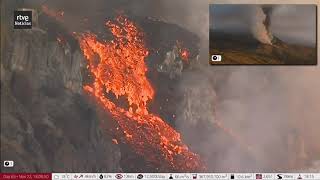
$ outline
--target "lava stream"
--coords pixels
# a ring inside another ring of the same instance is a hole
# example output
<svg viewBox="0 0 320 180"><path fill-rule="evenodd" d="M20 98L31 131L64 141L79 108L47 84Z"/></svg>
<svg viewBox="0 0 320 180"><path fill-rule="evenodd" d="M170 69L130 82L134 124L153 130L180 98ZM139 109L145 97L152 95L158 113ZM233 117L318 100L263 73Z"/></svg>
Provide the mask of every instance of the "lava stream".
<svg viewBox="0 0 320 180"><path fill-rule="evenodd" d="M154 90L146 76L147 68L145 63L145 59L148 55L148 50L145 45L142 32L135 24L123 16L118 16L114 22L108 21L105 26L110 30L114 37L113 41L99 41L96 35L89 32L78 35L80 46L87 60L88 69L93 79L92 84L84 86L84 90L94 96L97 101L106 111L111 113L114 119L123 131L124 137L116 137L121 141L130 145L136 153L143 156L147 161L160 166L164 164L172 170L181 171L197 171L205 169L198 155L190 151L186 145L182 143L179 132L177 132L163 120L159 117L149 112L146 104L154 98ZM129 110L119 107L105 96L107 92L111 92L117 96L125 96L129 104Z"/></svg>

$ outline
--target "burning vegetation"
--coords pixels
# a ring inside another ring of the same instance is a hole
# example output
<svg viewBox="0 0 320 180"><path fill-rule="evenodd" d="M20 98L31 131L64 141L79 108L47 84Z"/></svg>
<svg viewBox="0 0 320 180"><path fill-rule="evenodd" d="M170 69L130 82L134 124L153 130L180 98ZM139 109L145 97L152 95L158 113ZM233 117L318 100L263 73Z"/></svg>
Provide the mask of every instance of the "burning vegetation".
<svg viewBox="0 0 320 180"><path fill-rule="evenodd" d="M136 153L145 157L146 161L159 166L165 166L172 170L181 171L199 171L205 168L201 162L198 155L190 151L186 145L182 143L180 134L177 132L162 119L148 111L148 102L152 101L155 93L153 88L146 76L148 69L145 63L145 60L149 52L144 43L144 35L140 28L134 23L124 16L121 15L116 18L115 22L109 21L104 25L110 30L114 37L110 42L98 40L97 35L89 32L78 35L80 46L87 60L88 68L93 80L91 84L84 86L84 90L93 96L102 107L113 116L120 128L117 128L118 132L116 134L117 138L123 143L129 144ZM125 97L129 105L128 109L123 108L118 106L107 97L107 93L113 93L117 98L121 97ZM186 59L189 53L182 51L181 57Z"/></svg>

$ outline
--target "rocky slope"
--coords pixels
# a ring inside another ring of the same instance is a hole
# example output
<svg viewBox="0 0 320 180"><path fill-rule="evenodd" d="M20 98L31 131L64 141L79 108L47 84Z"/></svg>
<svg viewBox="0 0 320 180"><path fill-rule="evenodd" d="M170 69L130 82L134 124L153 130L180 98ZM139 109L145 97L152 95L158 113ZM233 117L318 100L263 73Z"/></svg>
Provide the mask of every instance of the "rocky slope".
<svg viewBox="0 0 320 180"><path fill-rule="evenodd" d="M5 45L2 50L1 67L1 160L13 160L15 164L14 168L2 168L1 172L97 172L101 171L108 172L116 172L121 170L119 165L120 155L119 148L113 144L111 138L105 135L99 127L99 122L93 106L87 103L82 94L82 77L81 70L84 60L80 50L72 50L68 43L62 44L55 40L50 39L49 35L46 31L36 30L17 30L12 32L7 31Z"/></svg>
<svg viewBox="0 0 320 180"><path fill-rule="evenodd" d="M315 47L309 47L301 45L289 44L283 41L276 37L274 37L272 41L272 45L266 44L262 44L251 35L247 34L230 34L222 32L216 31L210 31L210 54L221 54L223 59L222 62L215 62L215 64L275 64L304 65L317 65L317 60L316 56L317 52Z"/></svg>

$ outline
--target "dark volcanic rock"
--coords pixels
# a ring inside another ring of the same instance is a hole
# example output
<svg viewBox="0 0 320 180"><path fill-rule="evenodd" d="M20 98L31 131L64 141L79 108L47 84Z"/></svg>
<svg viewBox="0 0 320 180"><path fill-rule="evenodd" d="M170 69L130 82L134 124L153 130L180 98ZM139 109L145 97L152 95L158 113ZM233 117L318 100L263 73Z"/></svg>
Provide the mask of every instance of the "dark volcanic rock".
<svg viewBox="0 0 320 180"><path fill-rule="evenodd" d="M17 30L12 33L6 44L1 64L1 157L15 162L14 168L2 168L1 172L92 172L96 171L117 172L121 170L119 166L120 154L119 148L111 142L111 138L104 134L100 128L96 113L92 106L88 104L82 95L82 64L84 60L82 54L79 50L71 52L68 43L62 44L48 38L52 34L38 30Z"/></svg>
<svg viewBox="0 0 320 180"><path fill-rule="evenodd" d="M272 40L272 45L266 44L261 43L257 40L250 34L234 34L211 30L210 33L210 54L221 54L224 60L214 64L274 64L303 65L313 65L317 64L317 51L315 47L309 47L305 45L296 44L292 44L285 42L274 36Z"/></svg>

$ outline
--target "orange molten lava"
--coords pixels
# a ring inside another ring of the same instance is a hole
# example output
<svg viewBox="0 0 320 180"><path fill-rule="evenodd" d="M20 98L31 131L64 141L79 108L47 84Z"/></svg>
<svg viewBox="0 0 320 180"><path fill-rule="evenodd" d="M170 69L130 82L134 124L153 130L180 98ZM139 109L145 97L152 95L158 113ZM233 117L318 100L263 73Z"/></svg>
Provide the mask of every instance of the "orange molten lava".
<svg viewBox="0 0 320 180"><path fill-rule="evenodd" d="M182 49L180 53L183 60L187 61L189 57L189 52L185 49L183 49L183 51Z"/></svg>
<svg viewBox="0 0 320 180"><path fill-rule="evenodd" d="M122 131L122 133L116 135L118 140L130 145L136 153L145 157L146 161L156 165L178 171L196 171L203 170L204 166L201 163L198 155L190 151L186 145L182 143L179 132L177 132L163 120L159 117L149 112L147 108L147 103L153 99L155 91L146 76L147 68L145 63L145 59L148 55L148 51L144 43L143 34L137 26L126 18L122 16L118 16L114 22L108 21L106 24L115 38L111 42L99 41L96 35L92 33L84 33L78 36L81 48L88 62L88 69L91 73L93 80L93 84L84 86L84 90L93 95L106 111L111 113ZM110 91L118 98L119 96L126 97L129 105L128 109L120 108L105 95Z"/></svg>
<svg viewBox="0 0 320 180"><path fill-rule="evenodd" d="M184 60L187 64L189 59L190 53L191 52L187 51L189 50L183 47L183 43L179 41L176 41L178 49L179 49L179 53L182 60Z"/></svg>

